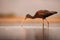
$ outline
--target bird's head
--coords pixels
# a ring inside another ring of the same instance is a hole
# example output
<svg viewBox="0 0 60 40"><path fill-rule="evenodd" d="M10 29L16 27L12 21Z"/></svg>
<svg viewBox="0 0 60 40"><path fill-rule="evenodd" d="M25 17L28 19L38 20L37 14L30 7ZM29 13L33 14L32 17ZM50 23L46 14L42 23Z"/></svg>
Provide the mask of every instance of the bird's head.
<svg viewBox="0 0 60 40"><path fill-rule="evenodd" d="M31 18L33 17L29 14L27 14L25 18L26 21L27 18Z"/></svg>

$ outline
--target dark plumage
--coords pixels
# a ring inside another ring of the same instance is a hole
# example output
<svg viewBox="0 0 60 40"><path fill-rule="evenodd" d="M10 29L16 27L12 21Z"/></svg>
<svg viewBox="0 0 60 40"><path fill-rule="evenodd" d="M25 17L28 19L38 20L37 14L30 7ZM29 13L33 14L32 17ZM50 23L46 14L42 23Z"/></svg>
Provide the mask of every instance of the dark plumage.
<svg viewBox="0 0 60 40"><path fill-rule="evenodd" d="M32 19L36 18L40 18L45 19L45 18L57 13L56 11L52 11L44 10L39 10L34 14L36 15L32 16L28 14L27 13L26 18L32 18Z"/></svg>

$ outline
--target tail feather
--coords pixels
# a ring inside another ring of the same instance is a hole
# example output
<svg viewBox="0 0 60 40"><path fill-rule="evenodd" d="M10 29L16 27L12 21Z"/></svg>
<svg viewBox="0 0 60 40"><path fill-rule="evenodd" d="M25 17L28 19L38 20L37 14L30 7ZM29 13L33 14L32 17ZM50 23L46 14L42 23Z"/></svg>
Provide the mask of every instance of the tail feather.
<svg viewBox="0 0 60 40"><path fill-rule="evenodd" d="M52 13L47 13L43 16L46 17L53 15L58 13L56 12L50 12Z"/></svg>

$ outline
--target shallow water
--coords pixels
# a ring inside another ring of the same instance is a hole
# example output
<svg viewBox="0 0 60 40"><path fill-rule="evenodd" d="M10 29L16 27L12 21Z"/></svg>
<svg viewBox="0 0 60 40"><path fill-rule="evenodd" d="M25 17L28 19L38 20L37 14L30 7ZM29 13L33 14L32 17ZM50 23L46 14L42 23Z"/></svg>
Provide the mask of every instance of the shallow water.
<svg viewBox="0 0 60 40"><path fill-rule="evenodd" d="M1 23L0 26L0 40L42 40L42 34L43 36L42 31L42 23L38 24L40 23L34 24L28 24L30 23L25 24L27 23L23 24L23 25L22 27L20 23ZM44 40L60 40L60 23L50 23L49 26L49 30L48 27L47 23L45 23L44 36Z"/></svg>

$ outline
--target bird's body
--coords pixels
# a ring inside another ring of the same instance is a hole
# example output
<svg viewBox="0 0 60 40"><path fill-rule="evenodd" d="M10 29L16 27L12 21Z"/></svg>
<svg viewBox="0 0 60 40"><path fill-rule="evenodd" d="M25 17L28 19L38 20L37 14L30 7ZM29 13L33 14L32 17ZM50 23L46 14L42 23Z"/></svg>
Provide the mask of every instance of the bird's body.
<svg viewBox="0 0 60 40"><path fill-rule="evenodd" d="M39 12L38 10L34 16L34 18L41 18L45 19L47 17L57 13L58 12L55 12L51 11L51 12L47 10L39 10Z"/></svg>

